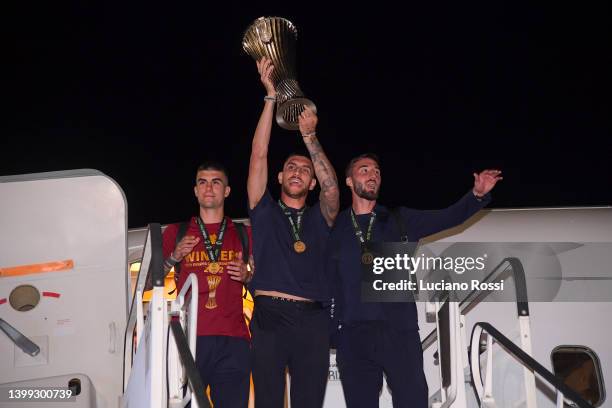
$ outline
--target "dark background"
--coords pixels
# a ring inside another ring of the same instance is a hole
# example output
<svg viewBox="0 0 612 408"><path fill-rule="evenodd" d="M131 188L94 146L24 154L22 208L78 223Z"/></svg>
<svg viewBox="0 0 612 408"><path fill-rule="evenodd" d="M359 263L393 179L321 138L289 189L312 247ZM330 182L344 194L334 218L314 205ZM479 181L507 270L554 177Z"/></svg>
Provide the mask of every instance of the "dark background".
<svg viewBox="0 0 612 408"><path fill-rule="evenodd" d="M229 168L233 192L226 204L227 213L233 217L246 216L246 176L252 136L265 96L253 62L241 49L242 33L254 19L265 14L287 17L298 27L298 78L304 93L318 105L320 125L317 133L344 186L343 168L351 157L366 151L376 151L382 158L383 183L381 201L391 206L400 204L418 208L445 208L472 186L472 172L488 168L501 168L505 179L495 188L492 207L612 205L611 113L609 77L612 72L612 39L609 4L589 2L537 4L533 2L408 2L404 4L368 2L366 6L328 2L214 2L115 3L23 3L2 13L9 47L4 48L4 116L0 138L0 175L95 167L115 179L125 191L129 205L129 223L132 228L151 222L167 223L186 219L198 209L192 191L196 166L207 157L224 161ZM275 176L286 154L302 146L298 134L274 127L270 152L270 176ZM343 186L342 204L351 198Z"/></svg>

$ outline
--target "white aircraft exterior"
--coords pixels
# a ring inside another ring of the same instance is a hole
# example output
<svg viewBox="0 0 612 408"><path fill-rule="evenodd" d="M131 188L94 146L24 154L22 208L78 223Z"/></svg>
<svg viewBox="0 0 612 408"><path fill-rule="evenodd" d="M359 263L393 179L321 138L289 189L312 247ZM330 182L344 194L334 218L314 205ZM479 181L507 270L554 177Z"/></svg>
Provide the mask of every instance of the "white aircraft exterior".
<svg viewBox="0 0 612 408"><path fill-rule="evenodd" d="M193 380L179 353L190 348L194 354L196 298L191 300L184 289L174 300L168 301L159 271L161 226L152 223L149 228L127 230L127 202L119 185L99 171L83 170L0 177L0 407L181 407L190 400L190 391L183 395L183 385ZM417 252L436 255L459 252L464 244L478 242L485 249L493 249L496 243L516 243L518 264L510 260L491 267L491 275L481 277L495 281L521 270L527 278L528 302L518 302L495 293L479 292L465 302L439 300L417 303L426 377L428 381L431 407L561 407L565 405L612 407L606 396L606 386L612 382L612 268L609 261L612 244L612 207L590 208L545 208L482 210L465 224L424 239ZM324 407L345 407L334 350L330 351L329 379ZM183 347L171 327L169 314L179 316L187 348ZM380 407L392 407L390 390L384 385L381 391ZM49 395L48 390L70 390L71 400L61 401L61 394ZM523 257L520 252L526 245L535 250ZM551 384L547 372L563 379ZM556 288L548 297L540 288ZM148 277L154 288L145 295ZM139 273L130 273L136 263L141 264ZM583 398L575 403L573 391ZM189 282L197 291L197 279ZM534 277L544 282L539 289ZM31 391L29 397L18 390ZM429 271L416 273L419 278Z"/></svg>

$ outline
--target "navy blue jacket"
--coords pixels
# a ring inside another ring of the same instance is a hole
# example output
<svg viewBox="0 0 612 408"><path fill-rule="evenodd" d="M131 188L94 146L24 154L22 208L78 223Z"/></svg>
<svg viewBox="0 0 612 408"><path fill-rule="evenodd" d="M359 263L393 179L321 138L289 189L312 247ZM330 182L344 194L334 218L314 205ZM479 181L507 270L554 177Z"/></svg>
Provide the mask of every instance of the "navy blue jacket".
<svg viewBox="0 0 612 408"><path fill-rule="evenodd" d="M361 303L361 246L356 237L348 208L339 214L331 234L327 255L327 273L331 283L332 296L334 300L334 318L338 323L351 325L359 322L370 321L385 321L398 330L419 330L415 303ZM404 232L410 242L416 242L424 237L460 224L465 221L490 202L490 194L478 201L471 191L445 210L418 210L402 207L397 208ZM385 242L400 242L400 228L396 219L386 207L377 204L374 209L377 216L372 231L372 241ZM362 231L366 233L370 214L356 216Z"/></svg>

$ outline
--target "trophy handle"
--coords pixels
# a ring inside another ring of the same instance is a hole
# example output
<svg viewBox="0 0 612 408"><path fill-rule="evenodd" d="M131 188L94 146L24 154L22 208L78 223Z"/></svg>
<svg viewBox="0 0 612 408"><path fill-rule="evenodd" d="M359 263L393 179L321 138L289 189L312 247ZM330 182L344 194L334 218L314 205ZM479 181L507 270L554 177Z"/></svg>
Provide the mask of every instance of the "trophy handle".
<svg viewBox="0 0 612 408"><path fill-rule="evenodd" d="M278 125L283 128L289 130L299 130L299 124L298 117L303 112L306 106L316 114L317 111L316 106L312 101L306 98L301 98L297 97L283 102L279 102L277 105L276 120Z"/></svg>

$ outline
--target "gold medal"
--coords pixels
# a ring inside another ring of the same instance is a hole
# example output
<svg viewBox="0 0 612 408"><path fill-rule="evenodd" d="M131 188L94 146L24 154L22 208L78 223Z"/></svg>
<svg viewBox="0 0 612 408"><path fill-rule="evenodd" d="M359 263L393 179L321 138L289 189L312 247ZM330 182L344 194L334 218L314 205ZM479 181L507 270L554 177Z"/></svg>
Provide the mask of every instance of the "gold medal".
<svg viewBox="0 0 612 408"><path fill-rule="evenodd" d="M208 270L209 272L214 274L219 272L221 268L219 263L217 262L213 262L209 264Z"/></svg>
<svg viewBox="0 0 612 408"><path fill-rule="evenodd" d="M364 252L361 257L361 259L362 263L368 265L372 264L373 260L373 256L372 253L368 252Z"/></svg>
<svg viewBox="0 0 612 408"><path fill-rule="evenodd" d="M295 241L293 247L294 247L294 251L298 253L303 253L306 249L306 245L303 241L299 240L297 241Z"/></svg>

